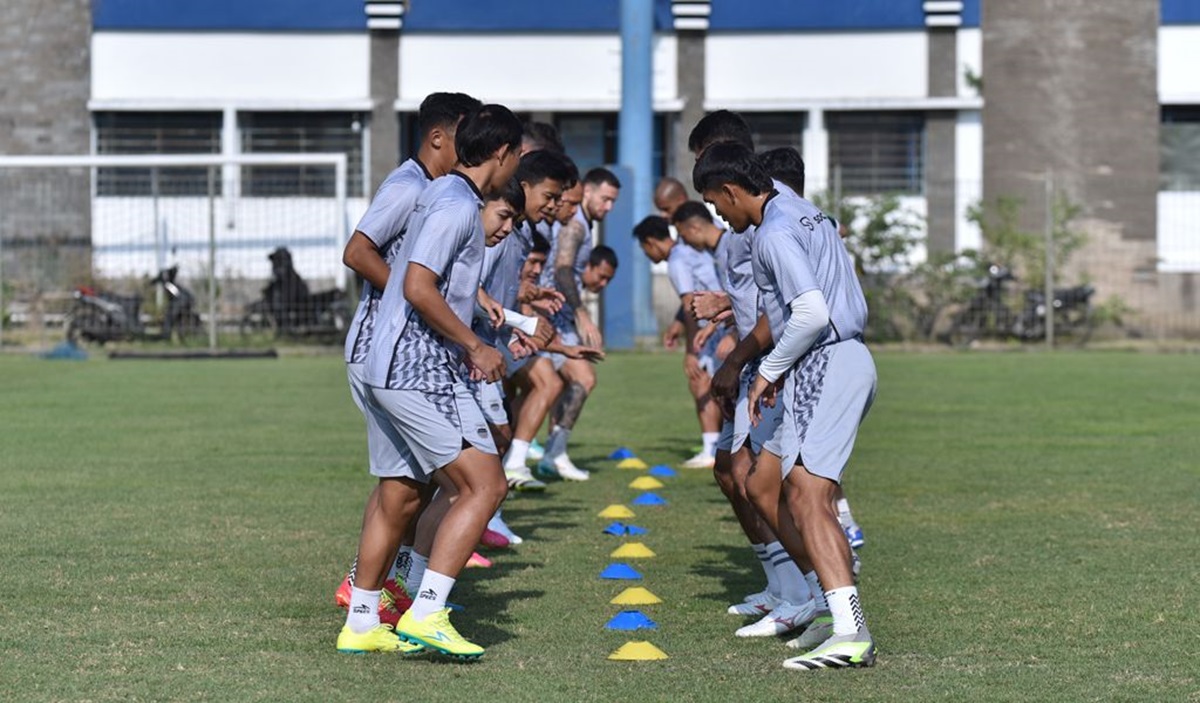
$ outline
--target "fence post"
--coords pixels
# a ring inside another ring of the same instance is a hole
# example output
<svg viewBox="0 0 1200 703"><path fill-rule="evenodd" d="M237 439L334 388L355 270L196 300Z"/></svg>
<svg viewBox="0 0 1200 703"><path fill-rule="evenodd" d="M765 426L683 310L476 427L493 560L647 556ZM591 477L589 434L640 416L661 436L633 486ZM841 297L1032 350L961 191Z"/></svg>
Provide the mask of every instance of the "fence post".
<svg viewBox="0 0 1200 703"><path fill-rule="evenodd" d="M1045 273L1044 282L1045 328L1046 344L1049 351L1054 349L1054 269L1055 265L1054 236L1054 187L1052 171L1048 169L1045 175L1045 198L1046 202L1045 225Z"/></svg>
<svg viewBox="0 0 1200 703"><path fill-rule="evenodd" d="M215 167L210 165L207 169L207 189L209 216L208 220L209 258L208 284L209 290L209 350L215 352L217 348L216 282L215 268L216 246L215 192Z"/></svg>

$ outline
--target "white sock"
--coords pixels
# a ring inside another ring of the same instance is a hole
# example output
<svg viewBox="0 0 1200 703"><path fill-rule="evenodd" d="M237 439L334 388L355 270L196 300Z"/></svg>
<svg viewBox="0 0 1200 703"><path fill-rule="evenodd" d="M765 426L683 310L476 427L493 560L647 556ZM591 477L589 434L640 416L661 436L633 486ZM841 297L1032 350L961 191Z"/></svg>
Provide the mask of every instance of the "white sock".
<svg viewBox="0 0 1200 703"><path fill-rule="evenodd" d="M403 584L412 562L412 546L403 544L400 548L389 570L387 578L395 581L399 584Z"/></svg>
<svg viewBox="0 0 1200 703"><path fill-rule="evenodd" d="M829 610L829 605L825 597L825 593L814 570L803 574L815 603L818 611L825 611Z"/></svg>
<svg viewBox="0 0 1200 703"><path fill-rule="evenodd" d="M802 605L810 600L811 596L810 590L806 580L792 559L782 547L779 542L774 542L766 547L772 553L772 562L779 584L781 599L794 605Z"/></svg>
<svg viewBox="0 0 1200 703"><path fill-rule="evenodd" d="M530 442L514 438L511 443L510 448L505 458L504 467L506 471L514 469L522 469L526 467L526 461L530 447Z"/></svg>
<svg viewBox="0 0 1200 703"><path fill-rule="evenodd" d="M707 432L702 433L703 453L708 456L715 456L716 447L720 434L719 432Z"/></svg>
<svg viewBox="0 0 1200 703"><path fill-rule="evenodd" d="M836 508L841 522L851 524L854 522L850 507L847 499L841 498L836 501Z"/></svg>
<svg viewBox="0 0 1200 703"><path fill-rule="evenodd" d="M769 553L767 545L761 544L752 544L751 546L759 560L767 580L767 586L766 591L773 596L779 597L780 593L780 589L778 579L771 559Z"/></svg>
<svg viewBox="0 0 1200 703"><path fill-rule="evenodd" d="M368 591L353 586L350 603L348 610L346 624L355 632L361 634L367 632L380 624L378 609L380 601L380 590Z"/></svg>
<svg viewBox="0 0 1200 703"><path fill-rule="evenodd" d="M833 636L854 634L866 627L865 621L856 586L847 586L826 592L825 597L828 602L833 619Z"/></svg>
<svg viewBox="0 0 1200 703"><path fill-rule="evenodd" d="M418 554L415 550L411 552L411 562L408 573L405 578L405 586L407 593L411 596L415 594L420 586L428 565L428 557Z"/></svg>
<svg viewBox="0 0 1200 703"><path fill-rule="evenodd" d="M454 586L456 579L432 570L426 570L418 591L414 596L414 600L410 610L414 619L421 622L428 616L446 607L446 602L449 595Z"/></svg>
<svg viewBox="0 0 1200 703"><path fill-rule="evenodd" d="M553 461L566 454L568 441L571 433L571 429L560 427L556 427L549 437L545 449L544 460Z"/></svg>

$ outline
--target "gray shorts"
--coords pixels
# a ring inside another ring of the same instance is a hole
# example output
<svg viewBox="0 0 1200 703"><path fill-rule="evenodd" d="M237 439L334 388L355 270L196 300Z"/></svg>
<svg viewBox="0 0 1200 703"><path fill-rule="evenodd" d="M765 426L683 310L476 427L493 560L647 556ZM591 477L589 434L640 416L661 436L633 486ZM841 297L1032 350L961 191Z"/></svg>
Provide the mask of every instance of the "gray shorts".
<svg viewBox="0 0 1200 703"><path fill-rule="evenodd" d="M503 389L501 382L480 382L468 384L476 401L481 409L487 422L495 427L509 424L509 419L505 410Z"/></svg>
<svg viewBox="0 0 1200 703"><path fill-rule="evenodd" d="M370 391L377 405L387 413L390 423L403 445L416 460L415 474L422 474L417 480L428 480L428 476L452 462L460 455L465 442L483 452L496 455L497 451L482 411L465 383L455 383L449 393L437 393L415 390L390 390L371 387Z"/></svg>
<svg viewBox="0 0 1200 703"><path fill-rule="evenodd" d="M581 341L573 321L563 325L561 328L557 328L561 343L568 346L580 344ZM556 371L559 371L567 360L567 357L559 353L547 352L539 352L540 355L550 359Z"/></svg>
<svg viewBox="0 0 1200 703"><path fill-rule="evenodd" d="M507 344L498 344L497 346L504 359L506 368L506 378L511 378L533 360L534 354L520 359L514 357L510 348Z"/></svg>
<svg viewBox="0 0 1200 703"><path fill-rule="evenodd" d="M353 400L363 415L366 422L370 475L382 478L397 478L404 477L425 480L414 475L412 468L415 464L415 460L393 427L387 413L376 404L364 379L364 363L347 364L347 373Z"/></svg>
<svg viewBox="0 0 1200 703"><path fill-rule="evenodd" d="M751 453L758 454L766 443L776 434L783 419L783 404L777 401L774 407L762 407L761 412L762 417L758 425L754 427L750 421L748 399L748 392L751 384L757 373L758 361L748 364L743 370L739 386L739 393L734 412L734 420L724 420L716 449L736 453L749 439Z"/></svg>
<svg viewBox="0 0 1200 703"><path fill-rule="evenodd" d="M784 414L780 428L763 447L782 458L783 478L787 477L794 465L802 465L810 473L839 483L852 451L859 427L866 416L875 397L877 376L872 356L861 340L852 339L821 348L808 354L789 374L784 388L780 393Z"/></svg>
<svg viewBox="0 0 1200 703"><path fill-rule="evenodd" d="M723 333L714 333L706 343L704 347L699 350L698 359L700 367L711 377L720 366L721 362L717 359L716 354L717 348L722 340L726 335Z"/></svg>

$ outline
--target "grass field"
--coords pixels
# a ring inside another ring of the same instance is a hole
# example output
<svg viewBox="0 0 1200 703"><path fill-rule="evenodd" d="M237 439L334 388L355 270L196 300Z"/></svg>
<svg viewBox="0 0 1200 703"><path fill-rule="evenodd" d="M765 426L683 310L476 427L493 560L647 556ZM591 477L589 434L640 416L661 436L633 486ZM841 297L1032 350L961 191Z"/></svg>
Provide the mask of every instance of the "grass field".
<svg viewBox="0 0 1200 703"><path fill-rule="evenodd" d="M657 558L638 564L646 586L666 602L645 608L661 629L634 637L602 628L619 607L607 603L624 586L597 578L619 540L602 534L598 510L636 495L627 485L638 473L613 469L602 457L623 443L652 463L679 461L698 437L676 355L617 355L601 367L601 386L586 410L572 453L578 464L599 469L587 485L554 486L544 497L517 496L505 506L509 522L528 542L497 557L495 569L468 571L453 598L468 605L455 624L489 649L483 662L465 665L429 658L339 657L333 643L342 618L331 597L354 551L363 500L370 489L360 418L349 401L342 364L337 357L235 362L60 362L0 357L0 647L0 700L423 701L1134 701L1198 701L1200 499L1200 358L1127 354L879 354L880 394L846 482L857 516L866 530L862 596L881 655L874 670L804 674L779 668L789 651L778 640L738 640L724 606L761 586L761 572L706 471L682 474L661 491L671 505L637 513ZM671 656L665 662L617 663L604 658L628 639L648 639Z"/></svg>

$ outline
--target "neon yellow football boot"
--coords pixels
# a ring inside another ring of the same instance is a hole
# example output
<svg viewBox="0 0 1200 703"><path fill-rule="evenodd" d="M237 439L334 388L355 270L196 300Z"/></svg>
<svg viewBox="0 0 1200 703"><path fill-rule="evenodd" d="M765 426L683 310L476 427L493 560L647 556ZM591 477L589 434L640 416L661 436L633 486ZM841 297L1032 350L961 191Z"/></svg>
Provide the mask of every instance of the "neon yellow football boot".
<svg viewBox="0 0 1200 703"><path fill-rule="evenodd" d="M347 625L342 628L337 640L337 650L342 653L361 654L368 652L384 652L404 654L415 654L424 651L424 647L401 639L396 634L390 625L381 624L364 633L357 633Z"/></svg>
<svg viewBox="0 0 1200 703"><path fill-rule="evenodd" d="M484 655L484 649L462 637L450 622L449 618L450 608L444 608L419 621L414 618L411 609L402 616L397 626L397 633L400 638L412 643L447 655L464 659L476 659Z"/></svg>

